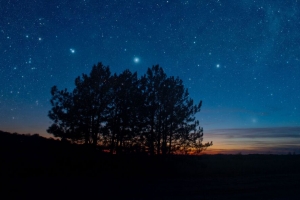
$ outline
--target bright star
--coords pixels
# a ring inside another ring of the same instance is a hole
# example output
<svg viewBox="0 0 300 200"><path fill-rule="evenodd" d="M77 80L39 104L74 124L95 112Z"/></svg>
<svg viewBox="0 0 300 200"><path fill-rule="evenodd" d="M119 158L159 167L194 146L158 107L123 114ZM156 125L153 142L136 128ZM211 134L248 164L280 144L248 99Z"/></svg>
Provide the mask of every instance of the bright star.
<svg viewBox="0 0 300 200"><path fill-rule="evenodd" d="M135 63L139 63L140 59L137 57L135 57L134 60Z"/></svg>

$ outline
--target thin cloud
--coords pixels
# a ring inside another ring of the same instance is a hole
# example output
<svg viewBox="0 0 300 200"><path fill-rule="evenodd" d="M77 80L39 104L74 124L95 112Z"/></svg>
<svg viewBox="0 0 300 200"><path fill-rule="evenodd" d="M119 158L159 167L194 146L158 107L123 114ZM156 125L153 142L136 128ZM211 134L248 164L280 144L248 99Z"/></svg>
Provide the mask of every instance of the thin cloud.
<svg viewBox="0 0 300 200"><path fill-rule="evenodd" d="M270 128L251 128L231 129L218 129L207 131L206 132L207 134L216 136L220 136L230 138L269 138L267 137L276 138L285 138L289 137L296 138L300 138L300 127L274 127Z"/></svg>
<svg viewBox="0 0 300 200"><path fill-rule="evenodd" d="M205 140L212 140L215 144L208 151L208 153L222 153L226 154L239 153L248 154L252 153L275 154L280 154L295 153L300 154L300 127L272 127L270 128L255 128L233 129L219 129L207 131L205 135Z"/></svg>

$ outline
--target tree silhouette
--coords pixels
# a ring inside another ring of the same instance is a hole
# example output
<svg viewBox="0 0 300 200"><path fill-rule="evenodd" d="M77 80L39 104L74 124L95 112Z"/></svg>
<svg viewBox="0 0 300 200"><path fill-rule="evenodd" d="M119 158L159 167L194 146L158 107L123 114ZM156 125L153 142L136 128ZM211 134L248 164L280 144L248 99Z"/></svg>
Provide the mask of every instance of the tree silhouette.
<svg viewBox="0 0 300 200"><path fill-rule="evenodd" d="M139 131L140 128L139 123L139 112L142 105L142 98L141 93L139 89L139 81L136 73L132 74L129 70L125 70L124 72L119 75L114 74L112 78L112 88L113 96L110 113L108 126L111 134L111 146L110 151L120 153L126 149L132 149L133 146L137 146L140 144Z"/></svg>
<svg viewBox="0 0 300 200"><path fill-rule="evenodd" d="M73 92L74 96L75 106L76 119L79 125L77 130L84 134L85 142L86 144L91 143L96 146L100 137L101 139L101 133L103 136L103 130L107 121L109 110L109 106L111 102L112 97L110 81L111 81L111 73L108 67L102 65L102 63L97 63L99 64L93 66L90 76L83 74L82 77L77 77L75 81L75 88Z"/></svg>
<svg viewBox="0 0 300 200"><path fill-rule="evenodd" d="M59 91L55 85L51 89L52 100L51 98L50 102L52 106L52 109L50 110L48 115L51 120L53 120L53 124L47 129L47 132L52 133L55 137L59 137L63 139L75 139L73 121L74 123L73 118L72 111L74 106L72 97L73 98L72 94L67 91L67 89Z"/></svg>
<svg viewBox="0 0 300 200"><path fill-rule="evenodd" d="M58 91L56 86L52 87L51 93L52 95L51 104L53 106L48 115L54 122L48 129L47 131L57 137L68 138L75 140L79 140L83 139L85 144L89 144L91 143L96 146L106 122L107 120L108 108L111 100L110 87L110 72L109 67L102 66L102 62L93 66L90 76L83 74L75 79L75 90L71 93L67 92L67 90Z"/></svg>
<svg viewBox="0 0 300 200"><path fill-rule="evenodd" d="M166 78L166 75L160 67L157 65L150 68L152 69L148 68L146 75L142 77L142 82L144 90L145 102L145 106L146 108L144 113L146 129L144 134L146 139L146 145L149 149L150 154L153 155L156 153L158 154L160 153L161 131L161 124L162 120L161 119L162 115L161 114L162 110L161 103L162 101L160 92L163 86L164 82Z"/></svg>
<svg viewBox="0 0 300 200"><path fill-rule="evenodd" d="M192 100L189 96L188 90L184 88L182 80L172 77L167 77L162 68L157 65L149 68L146 75L142 77L142 82L145 86L145 100L148 113L146 115L148 116L147 121L148 132L146 132L147 143L146 144L149 148L150 154L161 154L166 155L168 152L169 154L183 147L183 145L189 144L189 149L193 149L197 143L202 142L203 134L199 133L190 135L191 131L197 128L199 122L195 120L195 114L200 111L202 103L201 100L198 105L194 105ZM187 133L186 137L180 133L184 130ZM205 145L208 146L212 145L212 142ZM191 136L193 136L193 142L191 142ZM202 130L199 126L199 130Z"/></svg>
<svg viewBox="0 0 300 200"><path fill-rule="evenodd" d="M157 65L148 69L146 74L139 79L136 72L134 73L127 70L118 75L117 74L111 75L109 68L100 63L94 65L89 75L83 74L75 79L75 88L72 92L68 92L67 89L59 91L56 86L52 86L51 93L52 96L51 101L52 108L49 112L48 117L54 121L47 131L57 137L87 144L91 144L95 147L98 145L108 150L112 153L120 154L134 152L147 152L152 155L157 154L165 155L175 153L199 153L206 148L212 145L212 143L203 144L203 129L199 126L199 122L195 118L195 114L199 112L202 104L201 100L196 106L193 101L189 96L188 90L184 88L182 80L173 76L168 77L161 67Z"/></svg>

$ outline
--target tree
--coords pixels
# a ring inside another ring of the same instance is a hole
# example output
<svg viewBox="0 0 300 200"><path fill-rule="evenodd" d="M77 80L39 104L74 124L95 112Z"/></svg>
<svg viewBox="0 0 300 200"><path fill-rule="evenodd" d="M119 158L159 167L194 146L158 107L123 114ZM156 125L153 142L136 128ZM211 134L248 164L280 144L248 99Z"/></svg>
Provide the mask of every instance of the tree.
<svg viewBox="0 0 300 200"><path fill-rule="evenodd" d="M146 125L148 128L145 133L147 140L145 144L149 149L150 154L164 154L162 155L170 154L175 151L178 144L178 138L181 145L187 144L192 148L196 148L196 142L201 143L202 141L203 134L191 134L191 131L194 130L199 123L195 119L195 114L199 112L202 104L201 100L198 105L194 105L193 100L189 96L188 90L184 88L182 80L174 77L167 77L162 68L157 65L149 68L146 75L142 77L142 82L144 85L145 105L148 111L145 115L146 121ZM184 127L186 135L180 134L180 130ZM190 136L193 136L193 142L191 142Z"/></svg>
<svg viewBox="0 0 300 200"><path fill-rule="evenodd" d="M53 123L47 130L48 133L52 133L55 137L59 137L63 139L63 140L68 139L75 139L77 136L74 135L74 128L72 111L74 105L72 99L73 98L72 94L67 91L67 89L59 91L57 88L57 86L53 86L51 89L52 100L51 98L50 102L52 106L52 109L50 110L48 115L51 120L53 120Z"/></svg>
<svg viewBox="0 0 300 200"><path fill-rule="evenodd" d="M137 73L132 73L128 69L119 75L114 74L112 78L112 89L113 95L112 104L112 108L110 113L108 127L110 128L111 138L111 145L110 152L122 153L126 149L131 149L135 146L139 145L139 132L140 128L139 123L139 113L141 106L143 102L141 94L139 89L139 85L140 81L138 80Z"/></svg>
<svg viewBox="0 0 300 200"><path fill-rule="evenodd" d="M204 150L210 146L214 145L213 144L212 142L208 142L204 144L202 143L203 141L203 128L199 126L199 121L197 120L192 123L185 123L187 122L182 123L178 131L176 136L174 150L176 153L183 154L199 154Z"/></svg>
<svg viewBox="0 0 300 200"><path fill-rule="evenodd" d="M146 127L144 135L146 139L146 143L145 144L148 148L151 155L154 155L155 153L160 154L161 130L161 95L159 95L163 85L166 78L166 75L162 69L162 68L157 65L150 68L152 69L148 68L146 75L142 77L142 82L144 91L143 92L145 100L145 105L146 109L144 109L145 125Z"/></svg>
<svg viewBox="0 0 300 200"><path fill-rule="evenodd" d="M48 116L55 122L49 127L48 132L60 137L67 134L67 138L73 139L84 138L85 145L91 143L95 146L97 145L100 134L107 120L107 116L110 102L111 101L110 80L111 79L109 67L103 66L101 62L93 66L92 70L89 76L83 73L82 76L75 79L75 88L72 93L67 92L67 90L62 91L58 91L56 86L53 87L51 92L52 96L51 103L53 107Z"/></svg>
<svg viewBox="0 0 300 200"><path fill-rule="evenodd" d="M75 88L72 92L68 92L67 89L59 91L56 86L52 86L51 93L52 96L51 101L52 108L48 115L53 122L47 131L55 136L64 139L69 139L87 144L99 145L104 148L109 149L111 153L139 152L142 151L147 152L152 155L163 155L181 152L182 153L198 153L212 145L212 143L203 144L203 131L194 115L200 111L202 100L196 105L189 96L188 90L184 88L182 80L173 76L168 77L161 67L158 65L148 68L147 73L139 79L136 72L134 73L127 70L118 75L114 74L112 77L109 67L103 66L101 63L94 65L89 75L83 74L75 79Z"/></svg>

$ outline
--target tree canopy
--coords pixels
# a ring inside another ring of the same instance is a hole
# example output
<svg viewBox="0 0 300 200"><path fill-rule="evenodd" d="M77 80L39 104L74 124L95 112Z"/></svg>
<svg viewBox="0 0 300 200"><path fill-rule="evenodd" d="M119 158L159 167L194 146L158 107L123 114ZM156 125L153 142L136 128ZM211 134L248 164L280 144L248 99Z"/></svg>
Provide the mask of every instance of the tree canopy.
<svg viewBox="0 0 300 200"><path fill-rule="evenodd" d="M118 75L114 74L112 75L108 66L99 63L94 65L89 75L83 74L75 79L75 88L72 92L68 92L67 89L59 90L56 85L51 88L51 101L52 108L49 112L48 116L53 122L51 126L47 129L47 132L64 140L70 140L74 142L94 145L104 150L119 154L126 153L142 153L162 155L177 153L190 154L194 153L197 154L213 144L211 142L203 143L203 131L194 115L199 112L202 105L202 101L196 104L189 96L188 90L183 85L183 81L177 77L172 76L168 77L161 67L158 65L148 68L146 74L139 78L136 72L134 73L127 69Z"/></svg>

